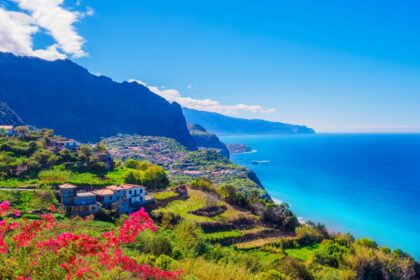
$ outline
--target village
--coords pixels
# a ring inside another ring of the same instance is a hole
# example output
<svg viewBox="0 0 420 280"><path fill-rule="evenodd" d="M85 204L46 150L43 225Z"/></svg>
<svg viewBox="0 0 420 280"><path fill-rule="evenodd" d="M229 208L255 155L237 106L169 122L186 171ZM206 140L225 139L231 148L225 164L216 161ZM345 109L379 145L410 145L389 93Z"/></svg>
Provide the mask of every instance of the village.
<svg viewBox="0 0 420 280"><path fill-rule="evenodd" d="M204 177L209 179L218 184L228 181L232 178L240 178L244 179L248 178L248 171L244 168L230 164L228 159L208 149L200 149L195 152L188 151L182 146L174 140L162 137L156 137L132 135L123 135L119 135L102 139L113 158L123 161L130 158L140 160L145 160L159 165L165 168L168 172L169 178L174 181L182 181L189 178L199 178ZM216 163L212 165L208 164L208 157L212 157L210 160Z"/></svg>

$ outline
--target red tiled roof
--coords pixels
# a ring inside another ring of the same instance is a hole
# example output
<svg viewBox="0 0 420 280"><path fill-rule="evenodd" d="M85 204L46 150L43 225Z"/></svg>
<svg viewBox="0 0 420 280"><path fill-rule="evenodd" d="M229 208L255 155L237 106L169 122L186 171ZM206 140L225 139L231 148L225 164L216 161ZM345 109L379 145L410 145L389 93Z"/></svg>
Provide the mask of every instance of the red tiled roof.
<svg viewBox="0 0 420 280"><path fill-rule="evenodd" d="M123 190L125 189L120 186L112 185L111 186L107 186L106 189L109 189L114 191L119 190Z"/></svg>
<svg viewBox="0 0 420 280"><path fill-rule="evenodd" d="M123 184L125 185L121 185L120 187L126 190L128 189L137 188L145 188L144 186L129 184Z"/></svg>
<svg viewBox="0 0 420 280"><path fill-rule="evenodd" d="M95 193L96 195L103 196L108 195L112 195L115 193L112 190L104 188L105 189L102 189L94 191L92 192Z"/></svg>
<svg viewBox="0 0 420 280"><path fill-rule="evenodd" d="M60 184L59 189L72 189L77 188L77 186L70 184L64 184L62 185L61 186Z"/></svg>

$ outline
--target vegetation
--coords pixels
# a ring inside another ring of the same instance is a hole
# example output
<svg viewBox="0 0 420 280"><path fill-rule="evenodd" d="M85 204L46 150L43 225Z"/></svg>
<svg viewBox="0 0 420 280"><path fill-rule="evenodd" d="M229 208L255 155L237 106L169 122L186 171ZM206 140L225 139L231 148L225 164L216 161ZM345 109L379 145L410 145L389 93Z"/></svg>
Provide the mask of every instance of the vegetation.
<svg viewBox="0 0 420 280"><path fill-rule="evenodd" d="M38 130L29 130L26 126L15 127L15 135L12 136L0 135L0 186L10 186L19 187L26 186L28 182L35 184L55 184L69 181L73 173L92 173L100 175L104 174L113 168L113 162L107 154L105 147L101 144L93 146L82 145L78 149L73 151L65 148L60 144L68 139L54 136L53 131L48 129ZM14 181L14 185L9 183Z"/></svg>
<svg viewBox="0 0 420 280"><path fill-rule="evenodd" d="M208 178L190 178L182 183L188 192L188 196L180 196L173 190L181 185L176 178L167 175L165 169L150 162L139 159L129 159L123 162L106 160L107 151L105 145L83 146L76 150L50 149L47 142L61 139L48 130L34 132L23 127L16 130L15 136L1 136L0 153L10 157L9 166L14 166L1 176L2 187L17 188L28 186L32 187L24 190L0 189L0 201L9 201L13 210L7 202L0 205L0 279L24 279L28 277L35 279L163 279L252 279L256 280L299 279L305 280L326 279L419 279L419 265L414 259L401 251L378 246L374 241L364 238L356 240L349 234L330 234L323 225L310 223L300 224L286 204L279 205L264 197L260 187L256 184L246 187L250 180L239 176L217 183ZM155 198L160 204L149 206L154 225L146 213L118 216L107 221L67 217L61 212L54 190L55 185L66 182L83 185L101 186L111 184L137 183L146 185L149 191L157 190ZM204 169L208 159L212 169L232 165L224 157L208 152L200 151L188 154L189 166L200 166ZM49 154L43 161L42 168L28 169L23 173L17 173L38 153ZM33 150L25 152L32 144ZM42 143L34 146L33 141ZM58 208L59 213L52 213Z"/></svg>
<svg viewBox="0 0 420 280"><path fill-rule="evenodd" d="M61 137L55 136L53 131L48 129L36 130L30 130L26 126L15 127L15 136L0 135L0 188L44 188L44 186L54 186L65 183L69 183L77 185L102 186L127 183L144 185L152 190L165 188L169 183L165 170L161 167L146 161L129 160L123 164L114 162L108 153L106 147L102 142L92 146L82 145L74 150L69 150L59 143L68 140Z"/></svg>

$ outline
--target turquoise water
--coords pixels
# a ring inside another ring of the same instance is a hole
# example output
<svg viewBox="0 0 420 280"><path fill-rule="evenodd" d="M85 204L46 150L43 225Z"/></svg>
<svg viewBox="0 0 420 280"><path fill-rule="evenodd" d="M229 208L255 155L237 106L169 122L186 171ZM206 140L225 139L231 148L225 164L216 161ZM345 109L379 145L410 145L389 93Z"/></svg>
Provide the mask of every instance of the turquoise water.
<svg viewBox="0 0 420 280"><path fill-rule="evenodd" d="M420 260L420 134L378 134L374 135L358 134L342 134L338 135L318 134L316 135L286 136L230 136L222 137L223 141L229 143L242 143L251 146L257 152L233 155L232 160L237 163L249 167L255 171L272 197L288 203L296 215L305 219L323 223L335 231L350 232L356 237L368 237L376 240L379 244L402 249ZM259 165L252 164L253 161L261 161Z"/></svg>

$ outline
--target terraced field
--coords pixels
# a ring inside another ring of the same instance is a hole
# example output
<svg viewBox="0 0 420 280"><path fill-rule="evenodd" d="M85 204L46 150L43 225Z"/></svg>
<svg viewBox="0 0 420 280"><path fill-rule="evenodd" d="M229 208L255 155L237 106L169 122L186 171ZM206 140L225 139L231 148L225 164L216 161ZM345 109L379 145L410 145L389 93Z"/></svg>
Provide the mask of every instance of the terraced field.
<svg viewBox="0 0 420 280"><path fill-rule="evenodd" d="M198 190L189 189L188 194L189 194L189 198L185 200L178 200L170 202L169 204L162 208L155 210L155 213L160 213L171 212L178 215L187 220L197 223L227 222L236 220L242 218L246 218L252 220L257 220L257 216L253 215L250 213L237 210L228 204L212 195ZM226 206L227 210L223 213L214 217L199 216L197 215L191 214L191 212L199 209L204 208L209 206L209 204L215 204L219 206Z"/></svg>

